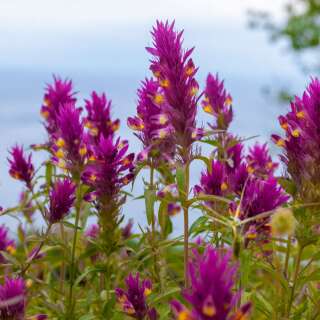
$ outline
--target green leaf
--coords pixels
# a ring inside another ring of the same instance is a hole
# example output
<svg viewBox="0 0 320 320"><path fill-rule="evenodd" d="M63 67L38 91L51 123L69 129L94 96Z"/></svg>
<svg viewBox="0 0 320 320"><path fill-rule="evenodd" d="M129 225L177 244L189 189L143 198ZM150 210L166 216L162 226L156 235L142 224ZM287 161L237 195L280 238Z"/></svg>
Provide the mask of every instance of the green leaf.
<svg viewBox="0 0 320 320"><path fill-rule="evenodd" d="M181 289L180 287L177 287L170 289L166 292L162 294L156 296L156 297L152 302L153 305L162 301L162 300L166 300L171 296L175 296L178 294L176 293L181 293Z"/></svg>
<svg viewBox="0 0 320 320"><path fill-rule="evenodd" d="M204 140L200 140L199 142L211 145L212 146L218 146L218 141L216 140L206 139L202 139Z"/></svg>
<svg viewBox="0 0 320 320"><path fill-rule="evenodd" d="M176 179L179 192L179 194L185 196L186 184L186 180L185 167L183 166L178 166L176 170Z"/></svg>
<svg viewBox="0 0 320 320"><path fill-rule="evenodd" d="M278 180L279 184L283 187L286 192L293 196L296 194L297 190L296 186L293 181L285 178L278 178Z"/></svg>
<svg viewBox="0 0 320 320"><path fill-rule="evenodd" d="M191 226L189 230L189 234L192 235L190 234L196 233L197 235L197 230L200 228L202 231L203 226L208 220L209 219L205 216L202 216L200 217L195 221L194 222Z"/></svg>
<svg viewBox="0 0 320 320"><path fill-rule="evenodd" d="M52 183L53 167L52 163L49 160L46 164L45 176L46 180L46 185L48 189L50 187Z"/></svg>
<svg viewBox="0 0 320 320"><path fill-rule="evenodd" d="M206 166L208 169L210 166L211 160L208 158L204 156L199 155L192 158L194 159L191 160L199 160L203 162Z"/></svg>
<svg viewBox="0 0 320 320"><path fill-rule="evenodd" d="M148 224L151 225L154 218L154 206L156 199L156 194L155 190L146 189L144 195L145 198L146 212Z"/></svg>
<svg viewBox="0 0 320 320"><path fill-rule="evenodd" d="M103 271L103 269L95 267L93 267L86 269L76 280L74 286L78 286L81 281L91 273L97 273Z"/></svg>
<svg viewBox="0 0 320 320"><path fill-rule="evenodd" d="M75 229L75 224L68 221L63 221L63 225L64 225L69 228L74 229ZM82 230L82 227L78 226L77 228L78 230Z"/></svg>

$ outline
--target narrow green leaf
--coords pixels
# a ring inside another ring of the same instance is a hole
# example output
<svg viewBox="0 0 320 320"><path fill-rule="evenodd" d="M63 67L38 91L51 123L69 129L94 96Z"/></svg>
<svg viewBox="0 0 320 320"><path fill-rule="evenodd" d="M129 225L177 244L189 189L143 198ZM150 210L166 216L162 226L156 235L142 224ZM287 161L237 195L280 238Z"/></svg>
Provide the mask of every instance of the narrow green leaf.
<svg viewBox="0 0 320 320"><path fill-rule="evenodd" d="M156 199L156 194L155 190L146 189L144 195L145 198L146 212L148 224L151 225L152 221L154 218L154 206Z"/></svg>
<svg viewBox="0 0 320 320"><path fill-rule="evenodd" d="M180 195L185 195L186 183L185 167L183 166L178 166L176 170L176 179L179 192Z"/></svg>

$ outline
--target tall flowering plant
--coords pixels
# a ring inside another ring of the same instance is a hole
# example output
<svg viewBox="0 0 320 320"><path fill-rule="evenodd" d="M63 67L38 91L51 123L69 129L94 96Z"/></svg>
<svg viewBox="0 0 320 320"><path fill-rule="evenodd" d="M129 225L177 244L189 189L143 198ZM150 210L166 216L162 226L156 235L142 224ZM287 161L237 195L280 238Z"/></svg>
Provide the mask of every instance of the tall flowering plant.
<svg viewBox="0 0 320 320"><path fill-rule="evenodd" d="M163 99L167 103L163 103L163 110L169 119L169 122L174 130L177 144L180 148L180 153L184 161L187 161L190 154L190 147L194 139L192 134L196 128L197 96L199 86L195 78L197 70L191 58L193 48L185 51L182 47L182 38L183 32L178 32L174 30L174 23L164 23L158 21L152 32L153 42L153 47L148 47L147 50L153 57L150 68L154 75L157 79L163 91Z"/></svg>
<svg viewBox="0 0 320 320"><path fill-rule="evenodd" d="M121 204L125 201L125 196L119 191L132 180L134 176L132 172L134 168L133 163L134 157L133 153L127 154L128 147L128 143L119 139L115 141L110 137L105 139L102 135L98 144L93 146L92 153L92 157L82 174L82 181L89 187L89 191L85 196L86 200L93 203L99 215L99 221L104 232L110 237L110 233L114 231L119 222L119 212Z"/></svg>

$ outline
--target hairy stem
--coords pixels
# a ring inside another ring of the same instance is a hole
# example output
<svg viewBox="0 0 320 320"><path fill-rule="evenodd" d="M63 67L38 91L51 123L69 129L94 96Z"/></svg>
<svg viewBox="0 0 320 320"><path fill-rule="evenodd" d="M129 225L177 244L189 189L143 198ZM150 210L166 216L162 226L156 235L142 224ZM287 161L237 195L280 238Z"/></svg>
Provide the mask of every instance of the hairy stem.
<svg viewBox="0 0 320 320"><path fill-rule="evenodd" d="M185 192L183 204L184 222L184 274L185 288L189 287L188 267L189 255L189 211L188 213L189 206L185 204L188 200L189 188L189 180L190 176L189 163L186 163L185 168Z"/></svg>

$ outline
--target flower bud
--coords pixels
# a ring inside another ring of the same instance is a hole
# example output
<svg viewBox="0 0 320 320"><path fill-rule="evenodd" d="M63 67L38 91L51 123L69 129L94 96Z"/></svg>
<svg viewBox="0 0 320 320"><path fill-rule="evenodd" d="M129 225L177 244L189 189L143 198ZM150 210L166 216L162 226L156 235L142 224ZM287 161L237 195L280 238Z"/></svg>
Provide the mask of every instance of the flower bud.
<svg viewBox="0 0 320 320"><path fill-rule="evenodd" d="M294 234L295 229L296 225L296 220L291 209L287 208L278 208L274 214L271 219L271 226L273 235L280 236L286 235L290 236Z"/></svg>

